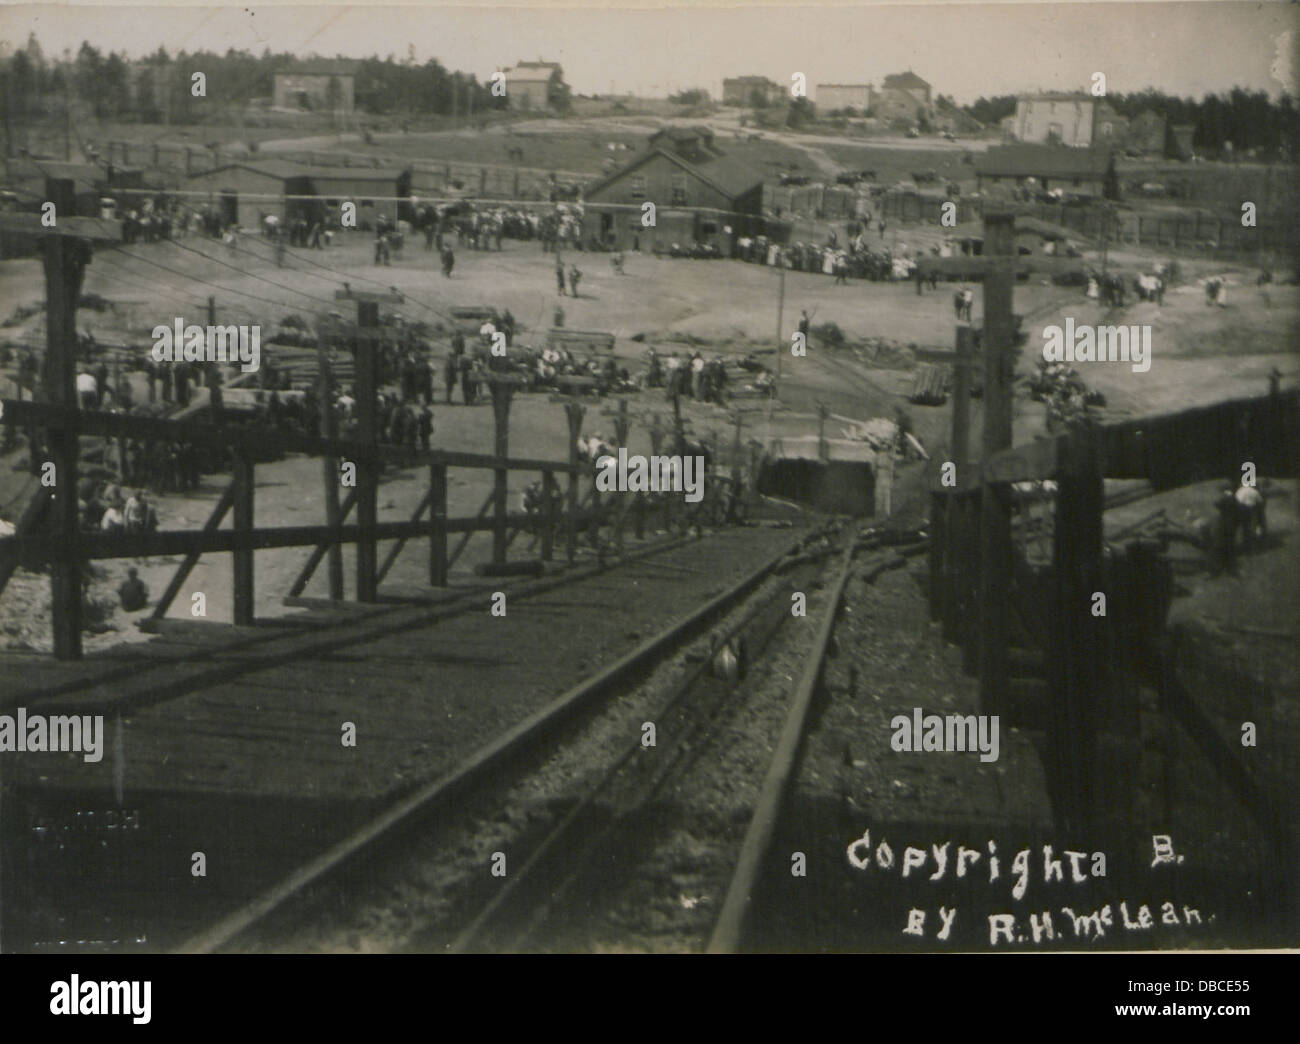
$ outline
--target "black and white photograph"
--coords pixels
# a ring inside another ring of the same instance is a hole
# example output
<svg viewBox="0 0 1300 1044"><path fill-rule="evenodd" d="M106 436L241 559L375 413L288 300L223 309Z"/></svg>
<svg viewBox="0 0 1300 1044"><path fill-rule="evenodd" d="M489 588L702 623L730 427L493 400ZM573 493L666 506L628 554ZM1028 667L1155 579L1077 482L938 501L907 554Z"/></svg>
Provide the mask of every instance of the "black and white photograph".
<svg viewBox="0 0 1300 1044"><path fill-rule="evenodd" d="M1231 0L1068 3L589 4L158 6L105 2L0 6L0 953L110 957L125 981L135 954L1014 954L1287 950L1300 946L1300 117L1300 3ZM1250 1015L1236 973L1188 984L1126 980L1106 996L1107 1014ZM149 1022L150 994L69 966L37 1007Z"/></svg>

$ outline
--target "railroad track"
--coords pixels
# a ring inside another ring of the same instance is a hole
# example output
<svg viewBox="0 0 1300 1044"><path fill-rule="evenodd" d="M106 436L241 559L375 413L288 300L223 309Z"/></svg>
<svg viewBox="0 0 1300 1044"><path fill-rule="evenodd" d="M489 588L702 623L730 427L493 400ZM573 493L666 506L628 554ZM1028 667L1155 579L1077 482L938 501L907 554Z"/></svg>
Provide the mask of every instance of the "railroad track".
<svg viewBox="0 0 1300 1044"><path fill-rule="evenodd" d="M613 663L564 693L474 753L449 773L416 789L350 835L320 853L253 900L188 939L178 949L184 952L208 952L225 949L256 934L262 939L272 939L276 932L265 927L293 922L325 892L349 879L356 880L358 867L375 865L392 853L395 843L439 818L454 799L457 807L485 785L498 786L544 742L556 740L575 717L597 708L697 632L713 624L760 586L785 558L819 538L805 532L729 588L673 622Z"/></svg>
<svg viewBox="0 0 1300 1044"><path fill-rule="evenodd" d="M313 938L312 917L324 907L355 909L401 905L401 918L411 922L394 948L412 951L490 952L590 948L588 930L615 906L620 888L644 869L646 841L664 835L673 804L665 794L691 785L692 772L717 760L720 735L745 731L736 718L760 705L759 689L766 688L768 735L751 737L752 764L768 775L752 772L743 816L718 841L709 889L727 898L705 911L712 930L695 927L677 949L737 949L749 903L763 867L833 631L845 583L860 568L869 582L924 544L886 548L879 533L862 538L853 526L834 547L823 532L795 542L717 598L645 642L639 649L494 742L448 776L413 795L237 912L185 943L183 951L278 948L295 939L290 948L337 948L329 929ZM621 705L611 713L622 723L588 722L561 739L558 728L581 705L607 702ZM800 627L817 628L810 646L806 629L792 633L791 592L815 590L821 588ZM660 667L646 684L615 698L611 691L628 670L648 670L657 661ZM772 646L784 665L802 664L792 692L782 668L757 670ZM541 764L530 768L528 753L544 735L562 741ZM509 854L510 866L498 877L488 877L486 857ZM395 855L395 839L418 836L417 848ZM655 724L658 742L647 748L642 720ZM710 631L680 654L683 634ZM430 880L440 881L448 895L432 896ZM431 866L460 867L441 876Z"/></svg>

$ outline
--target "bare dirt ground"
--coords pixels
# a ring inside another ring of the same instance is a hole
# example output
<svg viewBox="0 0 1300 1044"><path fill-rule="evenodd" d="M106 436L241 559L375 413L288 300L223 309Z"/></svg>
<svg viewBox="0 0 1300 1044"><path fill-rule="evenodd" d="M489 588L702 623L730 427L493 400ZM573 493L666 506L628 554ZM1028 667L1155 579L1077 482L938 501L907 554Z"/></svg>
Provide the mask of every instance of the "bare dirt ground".
<svg viewBox="0 0 1300 1044"><path fill-rule="evenodd" d="M568 328L609 330L618 336L617 355L636 373L648 348L725 354L770 350L778 333L777 272L741 262L672 260L633 254L622 277L611 272L606 255L571 253L565 260L584 269L581 298L555 295L552 257L533 243L507 242L502 253L459 250L452 279L441 278L432 254L411 243L390 268L372 265L368 237L358 232L325 251L292 251L284 269L275 268L269 247L257 237L245 237L238 253L201 238L102 251L87 270L84 292L100 294L118 304L112 312L81 311L77 324L103 341L128 341L146 349L155 323L203 321L206 295L216 296L218 321L262 324L265 338L287 314L309 316L334 309L333 293L346 279L364 287L393 286L408 295L407 317L437 324L454 305L487 304L511 310L522 323L521 342L538 343L560 305ZM1184 283L1167 293L1164 305L1134 304L1121 311L1102 309L1076 289L1024 282L1016 289L1015 308L1027 317L1028 339L1018 371L1031 372L1045 326L1066 321L1151 324L1154 362L1146 374L1121 363L1080 363L1081 375L1108 396L1107 417L1134 416L1265 391L1268 370L1278 366L1288 387L1300 374L1300 296L1292 285L1256 289L1250 267L1185 260ZM907 406L904 398L915 363L908 346L949 348L954 334L949 290L918 296L911 284L855 282L841 287L822 274L787 272L780 335L788 339L803 308L812 313L814 327L832 321L844 332L850 347L834 351L815 339L807 358L781 357L782 405L769 421L764 403L749 401L743 438L815 433L814 405L824 401L835 414L864 419L907 407L933 461L909 467L921 477L947 452L948 409ZM257 519L269 525L323 519L318 462L294 458L258 468ZM560 460L566 454L563 410L540 395L519 397L512 411L511 449ZM435 445L485 452L492 442L489 407L437 406ZM259 613L274 613L305 551L258 553ZM0 311L43 300L42 269L31 259L0 262ZM163 526L198 526L206 518L224 480L209 475L197 493L160 497L159 512ZM423 488L415 475L386 476L381 502L382 518L408 518ZM631 395L633 452L647 451L650 415L670 416L669 404L658 391ZM454 472L451 513L472 515L487 492L487 473ZM229 571L219 555L200 562L191 582L220 606L228 595ZM691 403L686 416L696 433L731 439L725 410ZM1022 443L1044 430L1043 407L1020 396L1015 403L1015 439ZM0 626L20 622L25 632L36 604L14 593L25 589L21 574L0 606ZM1206 308L1198 280L1225 273L1233 284L1228 308ZM10 343L44 344L43 312L3 332ZM172 562L139 563L142 575L155 594L165 584ZM938 234L935 229L905 227L888 233L920 247ZM104 563L104 590L115 590L128 562ZM612 420L592 409L583 430L610 432ZM889 338L899 349L887 353L868 346L870 338ZM972 430L980 430L979 401L973 403ZM1128 255L1118 261L1134 269L1143 258ZM838 437L840 425L832 421L826 434Z"/></svg>

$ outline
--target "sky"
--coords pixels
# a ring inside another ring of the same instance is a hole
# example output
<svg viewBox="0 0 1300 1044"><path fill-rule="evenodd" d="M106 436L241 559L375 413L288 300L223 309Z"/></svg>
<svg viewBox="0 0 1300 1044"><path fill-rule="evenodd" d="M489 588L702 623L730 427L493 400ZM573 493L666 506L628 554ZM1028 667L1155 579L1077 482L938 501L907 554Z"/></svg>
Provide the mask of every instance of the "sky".
<svg viewBox="0 0 1300 1044"><path fill-rule="evenodd" d="M1103 71L1109 91L1130 92L1149 86L1193 97L1234 87L1295 94L1300 60L1300 5L1289 0L1206 2L1115 2L1057 3L1050 0L997 4L924 0L904 6L857 0L850 6L755 2L733 7L709 6L709 0L651 0L662 6L590 0L554 7L555 0L488 0L470 6L337 4L206 7L137 6L114 1L81 5L0 3L0 43L20 47L34 30L47 56L78 48L83 40L139 58L162 45L170 52L203 48L290 51L299 55L406 57L411 46L418 62L431 58L484 79L521 59L559 61L575 94L626 93L658 97L680 89L705 86L717 99L724 76L762 74L786 85L801 71L814 98L816 83L878 83L885 75L910 69L962 104L983 96L1034 90L1083 90Z"/></svg>

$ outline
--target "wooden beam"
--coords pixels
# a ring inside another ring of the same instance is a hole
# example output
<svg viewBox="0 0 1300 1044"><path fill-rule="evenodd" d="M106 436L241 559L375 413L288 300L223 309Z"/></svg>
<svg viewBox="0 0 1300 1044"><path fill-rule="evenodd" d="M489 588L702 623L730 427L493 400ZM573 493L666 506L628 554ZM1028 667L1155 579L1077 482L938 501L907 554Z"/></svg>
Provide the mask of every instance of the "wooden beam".
<svg viewBox="0 0 1300 1044"><path fill-rule="evenodd" d="M237 454L233 461L232 497L233 501L233 532L240 540L233 549L233 623L237 626L251 626L254 621L254 546L249 542L254 533L254 464L245 455Z"/></svg>
<svg viewBox="0 0 1300 1044"><path fill-rule="evenodd" d="M185 580L198 562L201 556L198 552L191 551L174 573L165 591L160 597L151 614L152 619L162 619L182 587ZM216 531L234 502L234 483L226 487L205 524L202 531L206 533Z"/></svg>
<svg viewBox="0 0 1300 1044"><path fill-rule="evenodd" d="M300 596L320 562L328 553L330 557L330 600L337 601L342 598L342 565L340 544L336 541L329 541L318 544L314 549L295 580L287 597L294 598ZM336 500L337 510L333 513L327 510L327 527L334 531L343 523L355 505L355 489L350 489L340 506ZM338 560L337 588L333 572L333 563L336 556Z"/></svg>
<svg viewBox="0 0 1300 1044"><path fill-rule="evenodd" d="M453 467L539 471L566 471L579 466L568 462L526 458L510 458L503 461L489 454L441 450L427 451L387 445L370 446L358 440L314 437L286 431L266 425L216 426L193 421L179 421L65 408L56 404L4 398L4 415L17 425L54 427L75 422L79 434L165 441L184 440L198 445L242 450L256 455L274 449L316 456L330 454L356 460L373 459L404 467L421 466L434 461Z"/></svg>
<svg viewBox="0 0 1300 1044"><path fill-rule="evenodd" d="M117 220L75 216L68 205L62 205L57 198L51 197L50 201L56 203L55 224L52 228L43 225L41 214L8 212L0 215L0 230L7 238L12 235L27 236L44 239L53 236L103 242L122 242L122 221ZM47 193L49 181L66 179L47 179Z"/></svg>
<svg viewBox="0 0 1300 1044"><path fill-rule="evenodd" d="M84 559L98 560L165 555L183 555L192 551L200 554L310 546L335 539L335 531L326 525L258 527L245 532L222 530L207 533L190 530L169 530L146 534L86 534L80 550ZM21 540L15 537L0 538L0 551L11 545L39 560L50 561L63 547L55 534L43 532ZM428 536L428 524L424 522L395 521L378 523L374 531L376 539L382 540ZM480 518L449 519L446 525L447 533L491 532L496 522L485 517L492 502L489 496ZM356 525L344 525L338 532L339 541L345 544L357 542L359 529ZM522 512L511 512L507 517L507 526L527 525L531 516ZM589 520L593 512L579 511L577 522Z"/></svg>

